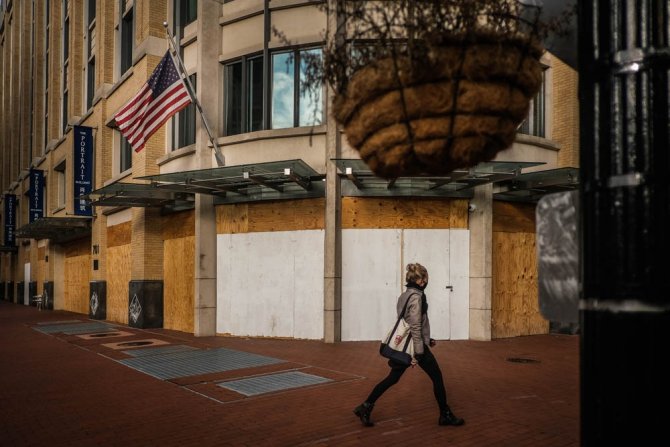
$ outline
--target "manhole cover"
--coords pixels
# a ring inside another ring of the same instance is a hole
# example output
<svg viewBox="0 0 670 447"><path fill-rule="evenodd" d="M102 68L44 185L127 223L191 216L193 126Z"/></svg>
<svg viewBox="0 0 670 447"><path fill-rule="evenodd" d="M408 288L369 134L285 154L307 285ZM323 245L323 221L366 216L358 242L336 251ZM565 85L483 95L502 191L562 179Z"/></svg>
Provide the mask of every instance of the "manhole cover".
<svg viewBox="0 0 670 447"><path fill-rule="evenodd" d="M129 342L119 343L118 346L129 347L138 346L142 346L151 345L155 343L151 341L136 341L134 342Z"/></svg>
<svg viewBox="0 0 670 447"><path fill-rule="evenodd" d="M511 357L506 359L508 360L506 361L517 363L540 363L540 361L535 359L529 358L515 357Z"/></svg>
<svg viewBox="0 0 670 447"><path fill-rule="evenodd" d="M112 332L110 333L105 333L91 334L90 333L89 338L99 338L113 336L117 336L121 334L118 332Z"/></svg>

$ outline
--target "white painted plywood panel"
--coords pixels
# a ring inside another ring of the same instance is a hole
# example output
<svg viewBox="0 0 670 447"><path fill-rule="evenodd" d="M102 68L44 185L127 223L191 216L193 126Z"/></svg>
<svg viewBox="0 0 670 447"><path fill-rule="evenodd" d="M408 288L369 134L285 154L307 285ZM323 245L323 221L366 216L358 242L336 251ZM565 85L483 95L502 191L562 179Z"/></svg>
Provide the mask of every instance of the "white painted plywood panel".
<svg viewBox="0 0 670 447"><path fill-rule="evenodd" d="M396 302L401 290L400 230L360 229L342 230L342 341L369 340L380 340L396 318Z"/></svg>
<svg viewBox="0 0 670 447"><path fill-rule="evenodd" d="M421 263L429 272L429 284L425 291L428 302L428 312L431 329L431 337L437 339L450 339L451 320L449 292L446 286L450 285L450 230L444 229L420 229L414 230L406 229L403 235L403 280L405 273L405 266L410 263Z"/></svg>
<svg viewBox="0 0 670 447"><path fill-rule="evenodd" d="M309 231L253 233L226 235L218 235L217 332L236 335L323 338L323 230Z"/></svg>
<svg viewBox="0 0 670 447"><path fill-rule="evenodd" d="M320 230L292 232L295 238L294 247L294 290L295 298L294 321L294 338L323 339L324 321L323 311L324 305L323 301L324 293L324 231Z"/></svg>
<svg viewBox="0 0 670 447"><path fill-rule="evenodd" d="M450 300L451 305L450 312L451 327L450 338L455 340L469 338L469 258L470 234L469 230L461 229L452 229L450 232L450 268L451 284L453 287Z"/></svg>

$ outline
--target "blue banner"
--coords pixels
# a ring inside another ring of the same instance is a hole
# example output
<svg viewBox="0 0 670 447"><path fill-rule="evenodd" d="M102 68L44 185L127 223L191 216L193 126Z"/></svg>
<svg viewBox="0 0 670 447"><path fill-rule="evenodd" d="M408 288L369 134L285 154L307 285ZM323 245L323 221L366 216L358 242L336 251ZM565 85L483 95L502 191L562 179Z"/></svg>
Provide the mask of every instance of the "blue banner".
<svg viewBox="0 0 670 447"><path fill-rule="evenodd" d="M6 194L4 197L4 227L5 231L4 238L4 246L14 246L15 244L16 211L16 195L12 194Z"/></svg>
<svg viewBox="0 0 670 447"><path fill-rule="evenodd" d="M30 200L29 211L29 223L31 223L37 219L44 217L44 175L43 170L31 169L30 174L30 181L29 196Z"/></svg>
<svg viewBox="0 0 670 447"><path fill-rule="evenodd" d="M92 216L92 208L80 196L88 194L92 191L93 163L93 143L92 128L81 126L74 126L74 151L73 155L74 165L74 214L82 216Z"/></svg>

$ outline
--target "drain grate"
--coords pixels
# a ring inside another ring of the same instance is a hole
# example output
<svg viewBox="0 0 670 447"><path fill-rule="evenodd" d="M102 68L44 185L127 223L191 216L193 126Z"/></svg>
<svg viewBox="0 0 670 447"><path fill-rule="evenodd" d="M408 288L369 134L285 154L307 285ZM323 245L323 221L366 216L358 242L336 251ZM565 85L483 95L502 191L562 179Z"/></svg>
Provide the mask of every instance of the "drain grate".
<svg viewBox="0 0 670 447"><path fill-rule="evenodd" d="M72 323L81 323L81 320L61 320L59 321L40 322L36 324L42 326L47 325L65 324Z"/></svg>
<svg viewBox="0 0 670 447"><path fill-rule="evenodd" d="M247 396L252 396L277 391L290 389L331 382L333 380L322 377L296 371L273 374L219 383L219 387L225 388Z"/></svg>
<svg viewBox="0 0 670 447"><path fill-rule="evenodd" d="M160 355L145 356L129 359L119 360L122 364L160 379L169 379L220 372L279 363L283 364L284 360L222 348L217 349L177 352Z"/></svg>
<svg viewBox="0 0 670 447"><path fill-rule="evenodd" d="M148 356L161 355L178 352L191 351L197 350L197 348L192 347L184 345L176 345L172 346L168 346L155 348L142 349L138 349L123 351L123 353L130 355L134 357L144 357Z"/></svg>
<svg viewBox="0 0 670 447"><path fill-rule="evenodd" d="M515 357L511 357L506 359L508 362L519 363L540 363L540 361L535 359L529 358Z"/></svg>
<svg viewBox="0 0 670 447"><path fill-rule="evenodd" d="M76 336L85 340L91 340L103 338L125 337L134 335L133 333L124 331L119 331L115 330L115 331L104 332L100 333L90 333L78 335Z"/></svg>
<svg viewBox="0 0 670 447"><path fill-rule="evenodd" d="M67 335L73 335L89 333L95 333L113 331L119 330L110 325L103 323L78 323L76 324L66 324L46 325L38 327L33 327L36 331L41 332L46 334L63 333Z"/></svg>
<svg viewBox="0 0 670 447"><path fill-rule="evenodd" d="M154 339L144 339L140 340L135 340L126 342L104 343L102 345L103 347L115 350L120 350L124 349L137 347L142 346L154 346L169 345L170 343L164 340Z"/></svg>

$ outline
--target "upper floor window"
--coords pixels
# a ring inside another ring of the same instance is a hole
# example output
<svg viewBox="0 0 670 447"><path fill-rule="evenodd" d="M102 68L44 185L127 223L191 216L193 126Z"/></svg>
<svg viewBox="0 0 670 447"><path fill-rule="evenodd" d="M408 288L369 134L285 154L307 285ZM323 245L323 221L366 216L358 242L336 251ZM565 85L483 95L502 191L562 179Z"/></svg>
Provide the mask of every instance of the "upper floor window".
<svg viewBox="0 0 670 447"><path fill-rule="evenodd" d="M225 79L225 112L226 120L225 131L227 135L231 135L264 129L263 122L263 56L255 56L244 58L240 61L226 65L224 73Z"/></svg>
<svg viewBox="0 0 670 447"><path fill-rule="evenodd" d="M62 4L63 26L62 58L63 69L62 80L62 132L64 133L67 126L68 120L69 75L69 45L70 41L69 36L70 19L69 12L69 0L63 0Z"/></svg>
<svg viewBox="0 0 670 447"><path fill-rule="evenodd" d="M322 87L309 90L304 87L308 57L321 57L321 49L309 49L305 50L276 53L272 55L272 80L271 125L272 129L317 125L323 122L322 94Z"/></svg>
<svg viewBox="0 0 670 447"><path fill-rule="evenodd" d="M175 32L179 38L184 37L183 28L197 19L197 0L174 0L174 26Z"/></svg>
<svg viewBox="0 0 670 447"><path fill-rule="evenodd" d="M87 0L86 4L87 8L85 17L86 19L86 50L87 62L86 66L85 109L87 110L92 107L95 90L95 51L96 29L96 0Z"/></svg>
<svg viewBox="0 0 670 447"><path fill-rule="evenodd" d="M531 103L528 118L524 121L519 129L519 132L525 134L544 138L546 137L545 118L546 97L545 78L546 70L543 70L541 87L538 93Z"/></svg>
<svg viewBox="0 0 670 447"><path fill-rule="evenodd" d="M262 56L247 56L238 61L226 65L224 70L225 118L225 134L230 135L261 130L317 125L323 123L323 107L322 88L318 87L308 91L304 86L305 76L308 58L321 58L321 49L278 51L271 55L270 82L267 89L264 80L264 61ZM269 110L268 116L265 115L265 110Z"/></svg>
<svg viewBox="0 0 670 447"><path fill-rule="evenodd" d="M131 168L132 166L132 148L130 144L126 138L119 132L117 132L119 139L119 174Z"/></svg>
<svg viewBox="0 0 670 447"><path fill-rule="evenodd" d="M120 73L124 74L128 69L132 67L132 58L134 35L134 20L133 16L134 2L133 0L120 0L120 19L119 23L120 43Z"/></svg>
<svg viewBox="0 0 670 447"><path fill-rule="evenodd" d="M195 143L196 106L192 101L188 106L181 110L173 119L173 124L172 128L173 134L173 149L177 149L194 144ZM193 74L188 77L194 89L197 88L196 83L197 81L196 74Z"/></svg>
<svg viewBox="0 0 670 447"><path fill-rule="evenodd" d="M50 57L50 10L50 0L45 0L45 15L44 19L45 23L45 35L44 37L45 41L44 70L44 109L43 132L43 141L44 149L46 152L46 147L48 143L48 137L49 131L48 127L49 119L49 99L50 73L49 69Z"/></svg>
<svg viewBox="0 0 670 447"><path fill-rule="evenodd" d="M66 206L66 163L64 159L63 161L53 168L56 174L56 188L57 192L56 203L56 208L60 209Z"/></svg>

